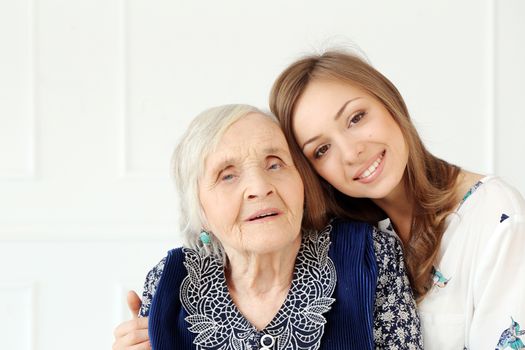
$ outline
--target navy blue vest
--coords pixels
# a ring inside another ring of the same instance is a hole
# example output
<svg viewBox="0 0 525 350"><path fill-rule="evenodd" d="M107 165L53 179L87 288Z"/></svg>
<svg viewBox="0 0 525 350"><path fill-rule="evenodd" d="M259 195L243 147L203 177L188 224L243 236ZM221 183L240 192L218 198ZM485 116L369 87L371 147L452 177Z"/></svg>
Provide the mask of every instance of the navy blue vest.
<svg viewBox="0 0 525 350"><path fill-rule="evenodd" d="M337 273L337 283L332 297L336 299L331 308L325 315L327 321L319 350L325 350L374 349L373 336L373 320L374 302L377 279L377 265L373 246L372 227L365 223L338 221L331 222L333 227L330 236L331 243L328 255L334 263ZM188 315L181 303L179 295L181 283L188 273L183 265L184 257L184 253L180 248L169 251L161 278L152 302L149 314L149 335L153 350L195 349L193 342L196 335L188 330L189 324L184 320Z"/></svg>

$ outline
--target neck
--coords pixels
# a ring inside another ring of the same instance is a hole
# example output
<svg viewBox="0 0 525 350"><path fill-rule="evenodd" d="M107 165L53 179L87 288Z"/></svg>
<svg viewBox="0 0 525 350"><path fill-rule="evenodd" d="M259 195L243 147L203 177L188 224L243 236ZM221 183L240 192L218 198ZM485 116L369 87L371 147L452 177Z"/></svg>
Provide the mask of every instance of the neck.
<svg viewBox="0 0 525 350"><path fill-rule="evenodd" d="M226 274L229 289L232 294L237 294L241 293L245 295L259 296L271 293L276 293L288 290L291 284L295 264L295 260L301 244L301 235L298 238L285 248L278 251L265 253L227 252L229 263L229 268Z"/></svg>
<svg viewBox="0 0 525 350"><path fill-rule="evenodd" d="M372 201L382 209L386 213L394 227L396 232L405 245L410 239L413 214L413 209L412 198L409 197L406 192L402 180L397 188L392 191L388 196L380 199L372 199Z"/></svg>

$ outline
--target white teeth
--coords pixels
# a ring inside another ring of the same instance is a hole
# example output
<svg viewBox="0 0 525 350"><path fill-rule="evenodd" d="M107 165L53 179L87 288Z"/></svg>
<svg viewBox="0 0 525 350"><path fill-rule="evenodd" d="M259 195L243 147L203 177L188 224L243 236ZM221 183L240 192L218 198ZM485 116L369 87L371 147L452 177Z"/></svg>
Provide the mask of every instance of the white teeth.
<svg viewBox="0 0 525 350"><path fill-rule="evenodd" d="M384 154L381 154L368 169L367 168L359 178L362 179L369 177L372 173L373 174L381 162L383 155Z"/></svg>
<svg viewBox="0 0 525 350"><path fill-rule="evenodd" d="M265 214L260 215L256 218L262 218L268 216L275 215L275 213L267 213Z"/></svg>

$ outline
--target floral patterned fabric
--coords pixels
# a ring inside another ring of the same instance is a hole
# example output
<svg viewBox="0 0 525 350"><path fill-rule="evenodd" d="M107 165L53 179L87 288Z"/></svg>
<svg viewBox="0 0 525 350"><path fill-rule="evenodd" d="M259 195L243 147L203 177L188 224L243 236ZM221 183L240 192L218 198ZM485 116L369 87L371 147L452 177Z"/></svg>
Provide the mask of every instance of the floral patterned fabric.
<svg viewBox="0 0 525 350"><path fill-rule="evenodd" d="M374 235L374 249L379 270L374 309L374 341L377 349L422 349L422 340L419 319L413 295L405 269L401 244L396 236L386 232L375 230Z"/></svg>

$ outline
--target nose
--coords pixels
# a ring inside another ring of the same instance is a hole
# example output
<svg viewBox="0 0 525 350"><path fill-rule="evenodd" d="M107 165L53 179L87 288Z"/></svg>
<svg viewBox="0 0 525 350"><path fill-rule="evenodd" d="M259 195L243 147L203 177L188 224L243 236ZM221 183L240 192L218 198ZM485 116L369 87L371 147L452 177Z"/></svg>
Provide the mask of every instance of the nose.
<svg viewBox="0 0 525 350"><path fill-rule="evenodd" d="M268 176L263 169L258 169L250 172L250 174L245 178L246 184L245 195L245 199L250 200L260 199L273 194L275 190L273 185Z"/></svg>
<svg viewBox="0 0 525 350"><path fill-rule="evenodd" d="M343 164L354 164L359 161L365 149L364 143L358 140L354 140L347 138L342 137L339 142L341 146L339 147L341 159Z"/></svg>

